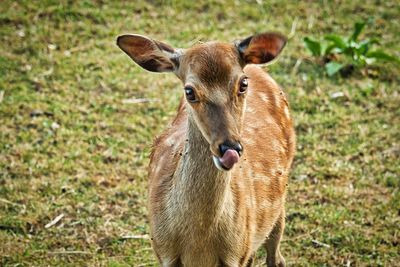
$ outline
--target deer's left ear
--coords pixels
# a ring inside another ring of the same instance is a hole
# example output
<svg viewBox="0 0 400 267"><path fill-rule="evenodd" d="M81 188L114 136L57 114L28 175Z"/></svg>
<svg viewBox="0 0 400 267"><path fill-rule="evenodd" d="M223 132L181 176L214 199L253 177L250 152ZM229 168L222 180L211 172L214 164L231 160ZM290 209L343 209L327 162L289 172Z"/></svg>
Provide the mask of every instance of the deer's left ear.
<svg viewBox="0 0 400 267"><path fill-rule="evenodd" d="M168 45L164 43L154 40L142 35L133 34L129 35L122 35L117 38L117 45L127 54L139 65L143 68L149 71L156 72L171 72L176 71L179 66L179 58L182 52L180 49L175 49Z"/></svg>
<svg viewBox="0 0 400 267"><path fill-rule="evenodd" d="M278 56L286 44L287 38L282 35L278 33L271 33L267 32L267 33L258 34L247 38L237 43L236 44L238 50L242 60L244 64L263 64L271 61Z"/></svg>

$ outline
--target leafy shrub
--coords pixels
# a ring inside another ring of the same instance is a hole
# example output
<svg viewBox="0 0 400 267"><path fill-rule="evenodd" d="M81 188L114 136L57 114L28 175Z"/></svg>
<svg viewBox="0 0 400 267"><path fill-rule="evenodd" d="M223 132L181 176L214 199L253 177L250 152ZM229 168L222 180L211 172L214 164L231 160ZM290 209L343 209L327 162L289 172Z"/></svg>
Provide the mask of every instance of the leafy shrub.
<svg viewBox="0 0 400 267"><path fill-rule="evenodd" d="M394 62L400 64L400 60L396 57L389 55L380 49L374 50L372 48L374 44L379 44L379 39L375 38L358 41L358 37L359 37L366 24L365 22L355 22L353 33L348 38L333 34L325 35L321 42L310 37L305 37L303 40L305 47L311 52L312 56L316 57L325 68L327 75L331 76L340 71L342 74L351 73L354 68L363 68L377 61L383 61ZM340 57L341 54L345 57Z"/></svg>

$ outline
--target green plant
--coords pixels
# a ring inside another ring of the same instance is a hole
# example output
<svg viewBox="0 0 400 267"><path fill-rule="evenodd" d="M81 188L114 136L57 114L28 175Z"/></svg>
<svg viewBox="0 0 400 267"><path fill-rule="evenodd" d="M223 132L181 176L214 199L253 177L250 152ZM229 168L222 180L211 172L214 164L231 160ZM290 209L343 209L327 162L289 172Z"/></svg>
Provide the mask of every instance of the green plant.
<svg viewBox="0 0 400 267"><path fill-rule="evenodd" d="M319 59L320 63L324 66L329 77L340 71L343 73L350 72L355 68L361 68L374 63L377 61L384 61L400 63L398 58L388 54L380 49L374 50L370 49L376 44L379 44L379 38L365 39L358 42L358 37L359 37L366 24L365 22L355 22L353 33L348 37L344 37L334 34L325 35L323 40L319 41L309 37L305 37L303 40L305 46L311 53L315 57ZM341 54L345 57L340 57Z"/></svg>

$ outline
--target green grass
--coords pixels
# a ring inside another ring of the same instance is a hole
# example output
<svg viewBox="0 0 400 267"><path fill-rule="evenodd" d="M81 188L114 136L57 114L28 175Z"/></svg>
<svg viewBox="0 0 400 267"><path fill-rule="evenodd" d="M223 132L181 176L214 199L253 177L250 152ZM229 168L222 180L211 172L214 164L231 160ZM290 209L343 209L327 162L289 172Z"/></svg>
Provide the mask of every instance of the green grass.
<svg viewBox="0 0 400 267"><path fill-rule="evenodd" d="M174 114L183 89L173 75L148 73L133 64L115 45L116 35L129 32L145 34L178 47L187 47L201 40L218 40L229 41L267 30L280 31L288 35L295 23L296 30L279 61L267 69L288 94L298 137L298 150L290 181L287 205L287 224L281 250L290 266L395 266L400 260L399 232L400 192L400 108L400 72L398 66L388 64L375 66L370 77L357 73L350 78L326 77L320 69L310 61L302 43L303 36L315 36L331 33L345 34L351 30L355 20L370 20L363 37L379 37L385 50L399 57L400 45L399 5L394 1L344 1L340 4L325 1L298 3L294 1L224 1L218 0L207 3L202 1L125 1L1 1L0 14L0 266L157 266L147 238L125 239L125 235L144 235L148 233L146 168L152 139L166 127ZM124 98L155 98L160 101L138 104L124 104ZM49 228L44 226L60 214L65 215L57 224ZM343 92L343 97L331 98L334 92ZM261 266L264 257L262 251L256 265ZM294 68L300 58L303 63Z"/></svg>

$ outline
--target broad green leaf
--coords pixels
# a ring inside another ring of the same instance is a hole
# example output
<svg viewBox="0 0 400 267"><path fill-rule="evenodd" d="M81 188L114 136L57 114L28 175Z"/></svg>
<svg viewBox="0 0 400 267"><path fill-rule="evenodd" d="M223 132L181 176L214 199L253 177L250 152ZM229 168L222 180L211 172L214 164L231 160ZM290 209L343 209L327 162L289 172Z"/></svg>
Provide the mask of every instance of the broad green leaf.
<svg viewBox="0 0 400 267"><path fill-rule="evenodd" d="M336 46L334 47L341 49L339 50L343 50L345 49L347 45L345 39L342 37L337 35L331 34L332 35L327 35L323 38L326 38L324 39L330 41Z"/></svg>
<svg viewBox="0 0 400 267"><path fill-rule="evenodd" d="M363 55L358 55L356 56L358 57L354 58L353 65L354 65L360 68L363 67L365 67L365 65L369 64L367 58Z"/></svg>
<svg viewBox="0 0 400 267"><path fill-rule="evenodd" d="M379 43L377 39L375 38L371 39L367 39L362 41L358 43L358 48L361 54L366 55L370 48L373 44L377 44Z"/></svg>
<svg viewBox="0 0 400 267"><path fill-rule="evenodd" d="M321 50L321 55L323 55L321 56L326 55L325 52L327 47L327 43L325 42L321 42L320 44Z"/></svg>
<svg viewBox="0 0 400 267"><path fill-rule="evenodd" d="M327 56L333 53L333 54L337 54L342 52L342 50L338 48L334 44L326 42L321 42L321 55L323 56Z"/></svg>
<svg viewBox="0 0 400 267"><path fill-rule="evenodd" d="M400 64L400 59L397 57L390 55L386 53L381 50L374 50L376 51L371 51L366 54L366 57L369 58L374 58L378 60L388 61L392 62L396 62L396 63Z"/></svg>
<svg viewBox="0 0 400 267"><path fill-rule="evenodd" d="M379 44L379 40L377 38L374 38L370 39L366 39L359 42L360 47L361 46L365 44L369 44L370 45L375 44Z"/></svg>
<svg viewBox="0 0 400 267"><path fill-rule="evenodd" d="M308 37L305 37L303 40L304 43L306 48L310 51L313 56L321 56L321 46L320 42L314 40Z"/></svg>
<svg viewBox="0 0 400 267"><path fill-rule="evenodd" d="M343 65L345 64L341 64L336 62L334 62L333 61L328 63L325 66L325 68L327 72L328 76L332 76L336 73L345 66Z"/></svg>
<svg viewBox="0 0 400 267"><path fill-rule="evenodd" d="M352 36L351 35L350 40L355 41L356 41L361 32L365 26L367 24L364 22L356 22L354 25L354 30Z"/></svg>
<svg viewBox="0 0 400 267"><path fill-rule="evenodd" d="M323 53L323 55L328 55L332 53L335 53L334 50L336 47L334 44L329 44L331 45L328 45ZM338 52L340 52L339 50Z"/></svg>

